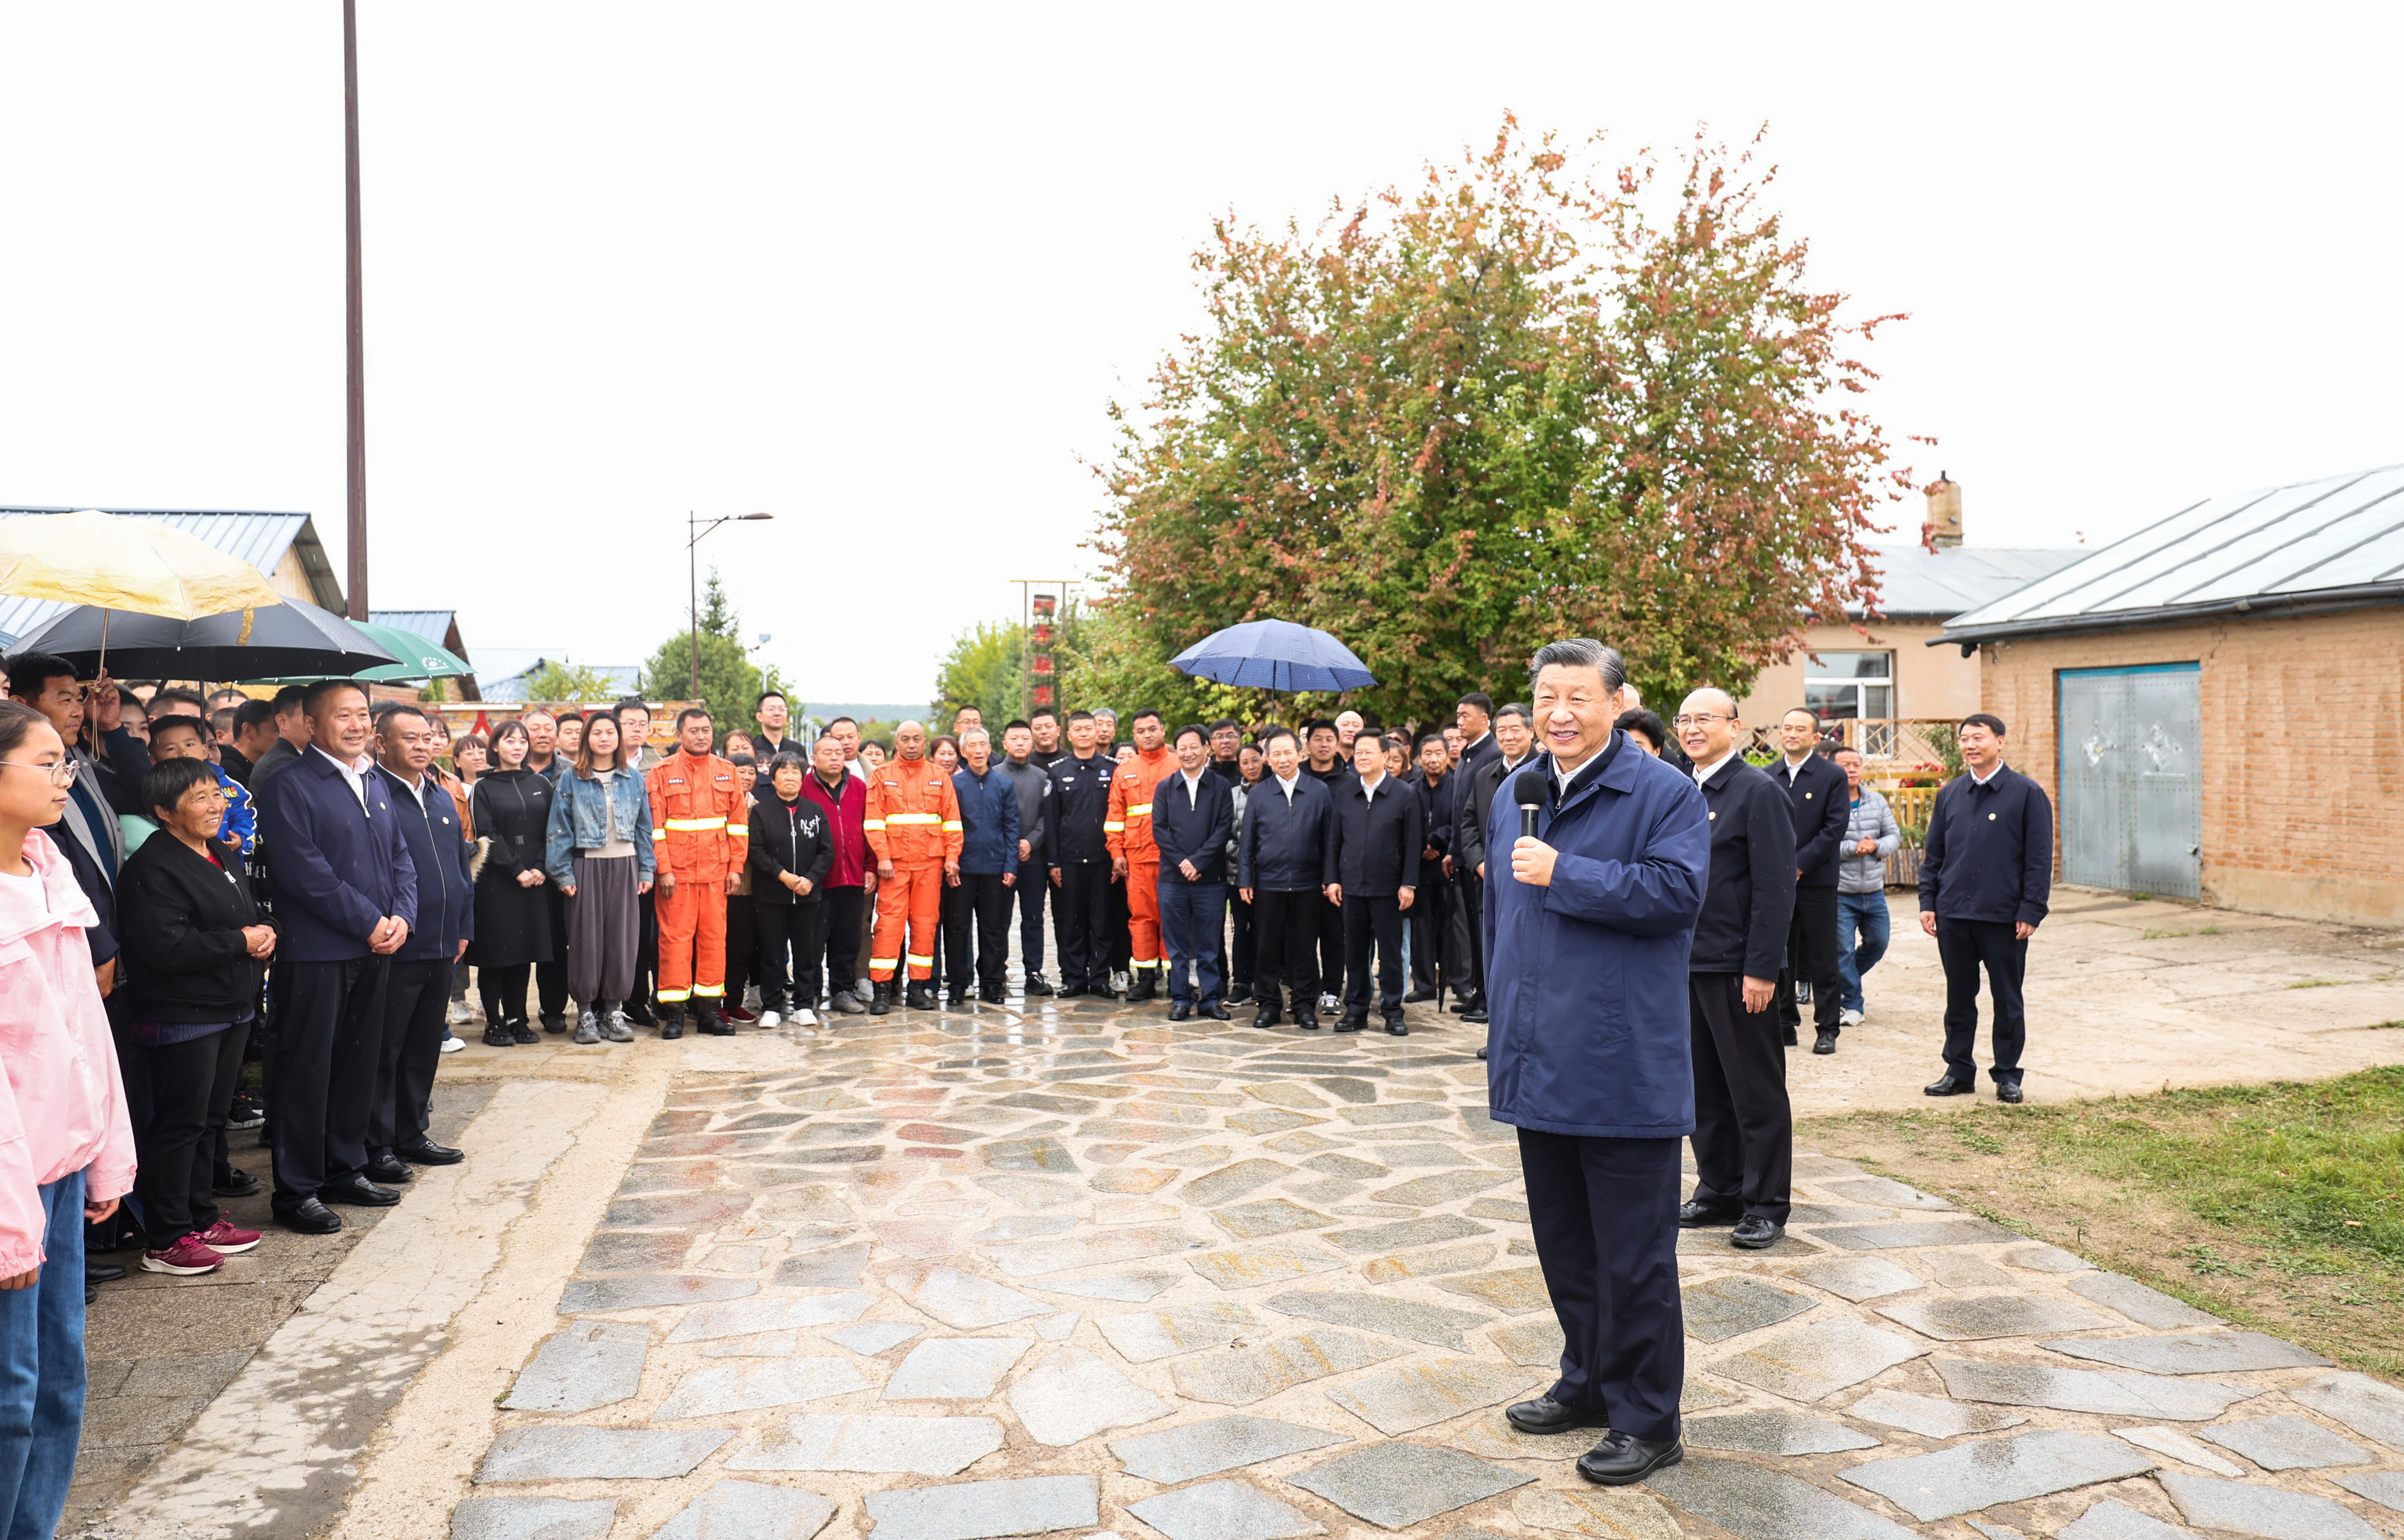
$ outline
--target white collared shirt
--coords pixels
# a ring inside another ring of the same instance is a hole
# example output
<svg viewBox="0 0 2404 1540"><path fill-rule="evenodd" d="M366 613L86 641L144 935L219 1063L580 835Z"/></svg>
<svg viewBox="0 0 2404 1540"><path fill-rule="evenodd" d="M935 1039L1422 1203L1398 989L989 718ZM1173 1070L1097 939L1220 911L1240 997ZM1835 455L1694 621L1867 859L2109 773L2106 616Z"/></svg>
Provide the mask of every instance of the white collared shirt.
<svg viewBox="0 0 2404 1540"><path fill-rule="evenodd" d="M1808 753L1799 761L1788 759L1782 756L1780 763L1791 785L1804 765L1808 763L1812 756Z"/></svg>
<svg viewBox="0 0 2404 1540"><path fill-rule="evenodd" d="M1728 753L1708 766L1698 764L1693 771L1693 777L1698 789L1707 784L1711 777L1726 765L1740 759L1732 747Z"/></svg>
<svg viewBox="0 0 2404 1540"><path fill-rule="evenodd" d="M1301 777L1301 772L1298 767L1293 777L1279 777L1272 776L1284 793L1286 799L1290 805L1293 798Z"/></svg>
<svg viewBox="0 0 2404 1540"><path fill-rule="evenodd" d="M434 784L430 777L420 774L414 781L403 778L396 772L392 772L387 768L386 773L401 783L414 797L423 811L426 805L427 789Z"/></svg>
<svg viewBox="0 0 2404 1540"><path fill-rule="evenodd" d="M1365 802L1373 803L1375 793L1388 777L1381 767L1377 776L1374 778L1363 777L1358 777L1363 789Z"/></svg>
<svg viewBox="0 0 2404 1540"><path fill-rule="evenodd" d="M364 755L355 763L348 763L318 746L313 745L311 749L325 758L342 773L343 778L360 803L363 812L367 810L367 796L365 785L365 776L373 763L372 758Z"/></svg>
<svg viewBox="0 0 2404 1540"><path fill-rule="evenodd" d="M1199 800L1198 790L1204 776L1208 771L1186 773L1181 768L1181 775L1188 788L1190 803L1197 808Z"/></svg>
<svg viewBox="0 0 2404 1540"><path fill-rule="evenodd" d="M2004 761L1998 760L1993 771L1983 777L1978 776L1974 770L1973 774L1974 783L1981 787L1990 783L2006 767Z"/></svg>

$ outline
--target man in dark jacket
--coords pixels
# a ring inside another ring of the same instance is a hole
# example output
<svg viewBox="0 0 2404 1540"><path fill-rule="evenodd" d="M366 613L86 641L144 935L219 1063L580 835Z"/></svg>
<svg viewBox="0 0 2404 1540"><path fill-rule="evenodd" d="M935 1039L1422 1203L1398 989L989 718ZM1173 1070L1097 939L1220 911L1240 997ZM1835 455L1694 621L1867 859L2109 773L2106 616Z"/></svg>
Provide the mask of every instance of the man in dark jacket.
<svg viewBox="0 0 2404 1540"><path fill-rule="evenodd" d="M954 1009L963 1004L968 985L969 931L971 917L976 930L975 966L980 1000L999 1005L1005 998L1007 931L1021 847L1020 798L1016 781L993 761L989 733L980 725L962 734L959 749L964 763L952 777L962 821L963 840L957 873L949 881L966 903L952 905L946 917L946 954L956 971L947 980L948 1002Z"/></svg>
<svg viewBox="0 0 2404 1540"><path fill-rule="evenodd" d="M1234 822L1234 792L1228 782L1209 771L1208 744L1198 724L1181 727L1173 743L1178 763L1153 789L1151 833L1160 859L1157 889L1163 936L1167 949L1171 1021L1183 1021L1198 1015L1227 1021L1231 1014L1223 999L1224 976L1221 955L1225 903L1226 847Z"/></svg>
<svg viewBox="0 0 2404 1540"><path fill-rule="evenodd" d="M761 955L762 1018L789 1015L800 1027L815 1027L821 963L824 955L827 878L836 861L831 813L823 802L804 795L809 773L798 752L788 749L772 759L766 786L752 805L748 862L750 868L754 926ZM801 978L797 998L788 993L788 951ZM831 750L838 799L845 780L838 749Z"/></svg>
<svg viewBox="0 0 2404 1540"><path fill-rule="evenodd" d="M1052 780L1049 873L1055 894L1061 976L1058 997L1069 1000L1088 993L1110 998L1108 918L1111 867L1105 827L1115 764L1108 755L1097 751L1096 720L1090 712L1071 711L1068 730L1072 751L1055 760L1047 773Z"/></svg>
<svg viewBox="0 0 2404 1540"><path fill-rule="evenodd" d="M795 1008L815 1010L822 979L827 991L828 1010L834 1015L865 1015L868 1007L859 997L856 963L862 942L868 899L874 888L874 870L864 830L867 783L846 768L845 741L830 731L813 745L810 772L803 782L802 797L821 809L832 859L824 882L823 945L806 949L795 939Z"/></svg>
<svg viewBox="0 0 2404 1540"><path fill-rule="evenodd" d="M1403 925L1426 880L1424 804L1419 789L1406 786L1386 773L1385 744L1380 736L1363 732L1353 744L1355 777L1335 788L1335 806L1337 883L1345 926L1347 994L1335 1032L1358 1032L1366 1027L1369 1004L1371 945L1376 943L1379 1013L1390 1035L1406 1035L1401 960Z"/></svg>
<svg viewBox="0 0 2404 1540"><path fill-rule="evenodd" d="M2006 728L2001 719L1982 711L1963 720L1956 735L1969 772L1950 781L1936 797L1922 861L1919 893L1922 931L1936 938L1947 983L1945 1073L1923 1089L1930 1096L1970 1094L1976 1089L1977 999L1979 971L1985 969L1992 1001L1992 1076L1999 1102L2022 1101L2020 1057L2026 1035L2022 988L2028 941L2048 912L2054 812L2041 786L2006 764Z"/></svg>
<svg viewBox="0 0 2404 1540"><path fill-rule="evenodd" d="M304 706L305 691L302 686L284 686L271 701L276 736L274 744L255 760L249 785L255 793L277 774L298 761L310 746L310 720Z"/></svg>
<svg viewBox="0 0 2404 1540"><path fill-rule="evenodd" d="M1274 1028L1280 1020L1279 980L1284 981L1298 1028L1318 1029L1319 985L1317 950L1322 912L1338 904L1332 798L1325 783L1306 771L1293 732L1279 725L1269 729L1261 740L1269 772L1248 791L1238 851L1238 888L1241 898L1253 905L1255 1029Z"/></svg>
<svg viewBox="0 0 2404 1540"><path fill-rule="evenodd" d="M1412 930L1412 988L1404 1001L1412 1003L1436 1000L1443 987L1458 984L1459 950L1453 947L1448 918L1450 891L1446 881L1446 861L1450 849L1455 799L1461 784L1442 733L1433 730L1419 735L1417 749L1418 780L1414 789L1419 805L1421 840L1410 876L1419 896L1409 914Z"/></svg>
<svg viewBox="0 0 2404 1540"><path fill-rule="evenodd" d="M1676 721L1709 812L1711 850L1708 884L1689 958L1690 1032L1695 1081L1698 1183L1678 1218L1684 1229L1733 1224L1732 1245L1757 1251L1781 1237L1791 1208L1792 1123L1781 1029L1770 1011L1796 892L1792 875L1793 823L1787 801L1767 774L1745 763L1736 748L1742 729L1734 697L1714 688L1691 693Z"/></svg>
<svg viewBox="0 0 2404 1540"><path fill-rule="evenodd" d="M1049 885L1046 879L1050 780L1044 766L1034 763L1032 728L1026 720L1014 720L1004 727L1002 769L1016 791L1019 814L1019 836L1013 893L1020 916L1020 941L1025 994L1030 998L1048 996L1055 991L1042 975L1044 906Z"/></svg>
<svg viewBox="0 0 2404 1540"><path fill-rule="evenodd" d="M1800 707L1784 713L1779 731L1783 755L1768 771L1787 795L1794 833L1796 889L1786 948L1786 965L1780 973L1777 1003L1784 1045L1796 1045L1801 1017L1796 997L1798 977L1811 985L1817 1051L1832 1052L1841 1026L1842 999L1837 944L1838 889L1844 836L1850 820L1851 794L1847 777L1832 760L1819 753L1822 723L1814 711Z"/></svg>
<svg viewBox="0 0 2404 1540"><path fill-rule="evenodd" d="M331 1233L342 1225L325 1202L389 1207L399 1196L366 1176L367 1151L390 959L407 940L418 904L417 879L390 792L366 751L371 733L365 688L349 679L328 679L309 686L303 701L313 746L259 790L259 820L280 937L273 984L278 1035L273 1085L273 1213L279 1222L302 1234Z"/></svg>
<svg viewBox="0 0 2404 1540"><path fill-rule="evenodd" d="M440 738L422 711L402 703L386 713L376 734L380 779L401 834L416 881L416 903L406 938L391 957L367 1141L366 1175L379 1183L407 1183L413 1165L450 1165L463 1159L461 1151L434 1142L427 1135L429 1103L443 1039L453 970L474 934L474 902L468 851L454 802L427 771L440 749Z"/></svg>
<svg viewBox="0 0 2404 1540"><path fill-rule="evenodd" d="M1493 1119L1517 1127L1536 1251L1564 1337L1560 1377L1545 1394L1506 1409L1513 1425L1536 1435L1607 1425L1611 1434L1578 1462L1580 1475L1600 1484L1631 1484L1683 1457L1679 1419L1684 1333L1675 1256L1682 1141L1694 1128L1686 963L1709 868L1710 819L1693 781L1630 744L1610 726L1625 705L1624 672L1616 652L1585 638L1549 643L1532 660L1534 716L1544 752L1515 779L1536 778L1536 835L1519 838L1517 796L1498 796L1487 832L1490 1107Z"/></svg>
<svg viewBox="0 0 2404 1540"><path fill-rule="evenodd" d="M1480 1005L1482 958L1482 889L1473 869L1457 859L1470 812L1468 802L1476 774L1500 758L1501 750L1493 732L1494 709L1490 697L1481 692L1462 695L1456 707L1456 723L1463 745L1449 779L1452 793L1446 821L1450 835L1442 864L1447 883L1448 952L1459 975L1448 979L1456 998L1452 1010L1466 1015Z"/></svg>

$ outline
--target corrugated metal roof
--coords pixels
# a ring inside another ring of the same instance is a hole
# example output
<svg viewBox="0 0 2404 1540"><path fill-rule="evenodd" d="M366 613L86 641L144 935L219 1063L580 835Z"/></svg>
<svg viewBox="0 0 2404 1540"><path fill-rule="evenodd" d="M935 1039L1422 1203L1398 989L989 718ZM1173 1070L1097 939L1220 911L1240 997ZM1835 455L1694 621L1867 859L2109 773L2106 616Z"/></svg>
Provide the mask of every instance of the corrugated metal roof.
<svg viewBox="0 0 2404 1540"><path fill-rule="evenodd" d="M2007 548L1953 547L1932 551L1915 543L1909 546L1876 548L1875 556L1880 569L1879 614L1887 618L1949 618L1996 600L2088 554L2084 548ZM1856 617L1866 612L1859 605L1848 608Z"/></svg>
<svg viewBox="0 0 2404 1540"><path fill-rule="evenodd" d="M2040 632L2114 628L2231 613L2286 612L2404 602L2404 467L2393 466L2206 499L1948 623L1946 640L1982 640Z"/></svg>
<svg viewBox="0 0 2404 1540"><path fill-rule="evenodd" d="M440 644L445 643L456 611L450 610L370 610L369 618L373 623L393 627Z"/></svg>
<svg viewBox="0 0 2404 1540"><path fill-rule="evenodd" d="M485 699L502 702L524 700L525 681L553 661L538 655L504 675L487 680L486 675L496 672L492 669L480 670L476 678L480 693ZM613 698L637 693L641 672L640 665L583 665L608 682L609 694ZM524 650L508 650L507 655L524 658Z"/></svg>
<svg viewBox="0 0 2404 1540"><path fill-rule="evenodd" d="M310 528L310 515L301 513L110 509L112 514L161 520L225 553L247 560L271 577L287 550ZM70 607L58 601L0 595L0 632L21 637ZM0 519L66 512L66 508L0 507ZM322 549L304 554L304 564L314 567L325 566Z"/></svg>

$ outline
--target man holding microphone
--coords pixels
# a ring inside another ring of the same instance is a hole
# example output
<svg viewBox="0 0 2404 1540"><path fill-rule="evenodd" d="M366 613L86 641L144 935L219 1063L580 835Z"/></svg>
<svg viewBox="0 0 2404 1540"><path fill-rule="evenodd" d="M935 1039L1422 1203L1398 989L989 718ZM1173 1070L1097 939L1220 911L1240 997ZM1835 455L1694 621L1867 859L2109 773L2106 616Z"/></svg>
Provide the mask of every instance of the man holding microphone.
<svg viewBox="0 0 2404 1540"><path fill-rule="evenodd" d="M1682 1141L1695 1128L1688 1015L1687 959L1709 871L1711 821L1695 782L1612 729L1628 695L1620 656L1596 641L1581 638L1548 643L1531 661L1537 753L1494 800L1486 834L1490 874L1485 918L1491 1116L1516 1127L1538 1256L1565 1340L1560 1377L1544 1394L1506 1409L1513 1425L1534 1435L1605 1426L1610 1433L1576 1463L1582 1477L1603 1485L1629 1485L1683 1458L1679 1415L1684 1337L1675 1264Z"/></svg>

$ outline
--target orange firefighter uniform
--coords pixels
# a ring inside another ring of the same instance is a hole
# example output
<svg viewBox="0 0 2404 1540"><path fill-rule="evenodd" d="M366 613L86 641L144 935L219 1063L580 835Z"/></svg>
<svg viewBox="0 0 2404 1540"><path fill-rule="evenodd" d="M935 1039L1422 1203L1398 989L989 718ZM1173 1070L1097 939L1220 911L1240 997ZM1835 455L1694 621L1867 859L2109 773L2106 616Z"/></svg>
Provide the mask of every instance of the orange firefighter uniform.
<svg viewBox="0 0 2404 1540"><path fill-rule="evenodd" d="M1165 747L1148 755L1139 752L1119 767L1112 780L1111 803L1104 826L1106 845L1111 856L1127 861L1126 891L1130 920L1130 968L1145 972L1163 966L1158 886L1160 859L1153 833L1152 813L1155 788L1180 769L1175 752Z"/></svg>
<svg viewBox="0 0 2404 1540"><path fill-rule="evenodd" d="M870 958L871 979L877 983L890 982L905 956L911 981L929 980L946 863L958 861L963 843L963 826L953 782L929 758L914 761L896 759L870 774L864 829L874 856L894 866L891 877L880 876L876 896L877 911Z"/></svg>
<svg viewBox="0 0 2404 1540"><path fill-rule="evenodd" d="M749 829L746 800L749 776L719 755L693 756L678 750L646 773L658 875L674 878L673 888L657 895L658 962L656 1000L674 1006L694 998L714 1008L725 994L726 878L747 864Z"/></svg>

